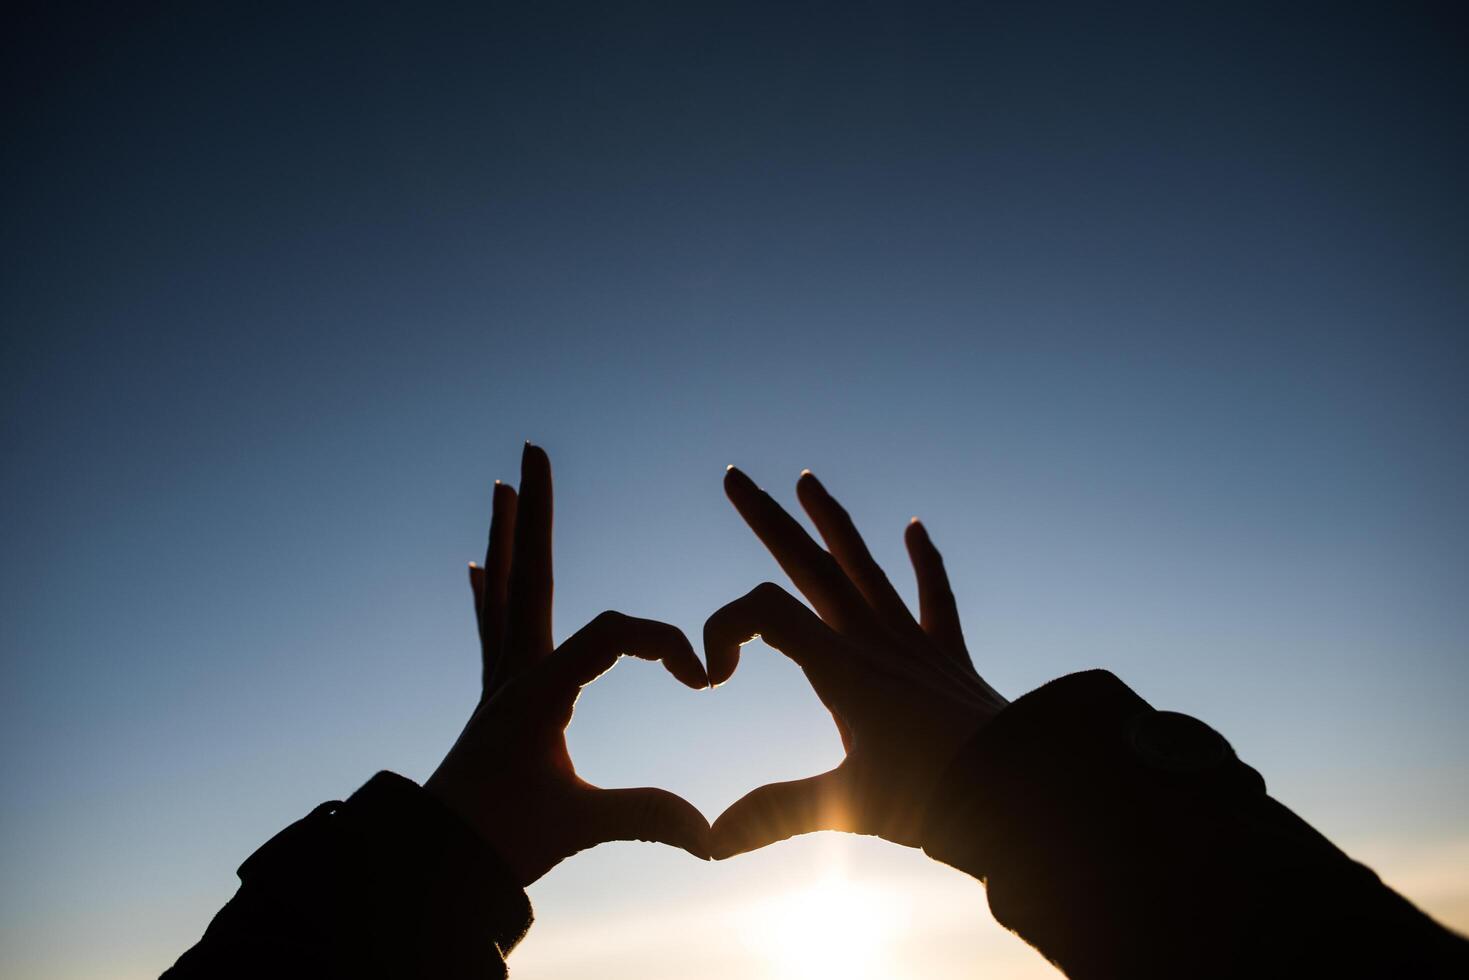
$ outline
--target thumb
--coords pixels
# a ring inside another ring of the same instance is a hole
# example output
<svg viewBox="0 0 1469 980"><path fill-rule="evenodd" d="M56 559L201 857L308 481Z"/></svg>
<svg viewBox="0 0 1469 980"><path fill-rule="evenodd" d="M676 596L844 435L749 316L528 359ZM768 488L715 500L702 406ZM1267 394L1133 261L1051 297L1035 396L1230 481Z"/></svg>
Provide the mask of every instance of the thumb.
<svg viewBox="0 0 1469 980"><path fill-rule="evenodd" d="M703 860L710 859L709 830L707 819L693 805L673 793L657 788L625 788L595 790L591 828L596 837L595 843L618 840L638 840L662 843L681 848Z"/></svg>
<svg viewBox="0 0 1469 980"><path fill-rule="evenodd" d="M851 818L845 800L845 783L842 770L836 769L820 775L793 781L767 784L752 791L734 803L716 819L711 830L712 856L716 859L723 859L798 835L823 830L851 830Z"/></svg>

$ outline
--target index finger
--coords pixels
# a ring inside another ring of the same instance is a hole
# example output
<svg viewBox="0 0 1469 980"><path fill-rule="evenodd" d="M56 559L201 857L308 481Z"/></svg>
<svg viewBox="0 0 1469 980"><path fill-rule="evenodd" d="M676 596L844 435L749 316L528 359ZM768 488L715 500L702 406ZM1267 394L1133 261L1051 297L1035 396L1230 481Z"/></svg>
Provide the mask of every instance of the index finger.
<svg viewBox="0 0 1469 980"><path fill-rule="evenodd" d="M725 605L709 617L704 628L705 655L711 684L716 685L728 681L737 666L740 647L758 636L811 674L832 661L842 639L799 601L775 584L766 582L758 585L744 596Z"/></svg>
<svg viewBox="0 0 1469 980"><path fill-rule="evenodd" d="M561 680L577 688L589 683L607 670L624 654L647 660L661 661L669 673L687 686L698 690L709 686L708 676L686 637L677 627L657 621L632 617L612 610L599 615L565 642L552 656L552 665Z"/></svg>

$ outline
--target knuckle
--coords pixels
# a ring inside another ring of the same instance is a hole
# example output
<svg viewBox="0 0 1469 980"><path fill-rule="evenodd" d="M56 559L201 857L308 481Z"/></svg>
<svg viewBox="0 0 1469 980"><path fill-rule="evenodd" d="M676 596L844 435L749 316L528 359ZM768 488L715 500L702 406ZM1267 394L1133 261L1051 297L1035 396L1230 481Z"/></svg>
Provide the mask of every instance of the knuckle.
<svg viewBox="0 0 1469 980"><path fill-rule="evenodd" d="M767 603L780 601L785 594L783 589L772 581L764 581L756 586L750 593L750 597Z"/></svg>
<svg viewBox="0 0 1469 980"><path fill-rule="evenodd" d="M621 627L627 620L626 615L614 610L605 610L597 615L592 622L599 630L611 630Z"/></svg>

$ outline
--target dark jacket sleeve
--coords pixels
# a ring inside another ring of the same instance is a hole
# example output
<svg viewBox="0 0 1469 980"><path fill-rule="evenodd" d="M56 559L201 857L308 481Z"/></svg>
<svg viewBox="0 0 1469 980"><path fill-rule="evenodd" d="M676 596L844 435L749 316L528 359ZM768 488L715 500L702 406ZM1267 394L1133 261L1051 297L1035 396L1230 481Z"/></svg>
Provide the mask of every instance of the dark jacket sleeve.
<svg viewBox="0 0 1469 980"><path fill-rule="evenodd" d="M1016 701L976 734L951 765L928 809L925 851L985 882L994 918L1036 947L1071 978L1252 977L1469 977L1469 942L1434 922L1267 794L1260 774L1239 760L1223 737L1192 717L1154 709L1108 672L1092 671L1063 677Z"/></svg>
<svg viewBox="0 0 1469 980"><path fill-rule="evenodd" d="M468 827L412 781L382 771L344 802L327 802L265 843L238 869L242 887L215 917L202 939L162 976L167 980L274 976L484 979L506 977L505 957L524 935L532 919L530 903L488 846Z"/></svg>

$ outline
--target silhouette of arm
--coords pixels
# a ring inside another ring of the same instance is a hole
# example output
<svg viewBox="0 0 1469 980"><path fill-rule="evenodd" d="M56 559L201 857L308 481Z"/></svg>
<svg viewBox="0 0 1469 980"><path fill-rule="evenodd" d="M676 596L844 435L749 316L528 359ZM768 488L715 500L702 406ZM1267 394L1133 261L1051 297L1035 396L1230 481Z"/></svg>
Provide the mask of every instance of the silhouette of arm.
<svg viewBox="0 0 1469 980"><path fill-rule="evenodd" d="M1259 773L1239 760L1223 736L1190 716L1155 710L1107 671L1087 671L1055 680L1011 704L957 753L930 801L923 844L925 852L987 883L989 905L996 919L1035 946L1071 977L1469 977L1469 943L1440 926L1270 796Z"/></svg>
<svg viewBox="0 0 1469 980"><path fill-rule="evenodd" d="M421 788L403 777L383 771L342 803L330 802L278 833L239 868L241 887L214 919L202 939L163 975L164 980L277 977L281 976L494 978L507 976L504 959L528 930L533 917L526 894L489 845Z"/></svg>
<svg viewBox="0 0 1469 980"><path fill-rule="evenodd" d="M1189 717L1154 710L1109 673L1095 671L1063 677L1010 704L979 676L964 645L956 605L938 552L916 518L905 539L917 578L920 612L916 620L873 560L846 512L808 471L797 483L797 496L828 547L824 550L767 494L733 467L724 479L727 496L816 611L768 582L716 612L705 626L706 658L715 684L732 676L741 644L757 635L799 664L838 725L847 757L828 774L757 788L726 810L713 824L713 854L721 859L798 834L827 829L870 834L917 848L987 883L992 912L1073 978L1469 976L1469 943L1433 922L1265 793L1263 782L1212 729Z"/></svg>
<svg viewBox="0 0 1469 980"><path fill-rule="evenodd" d="M506 976L504 959L530 926L531 910L523 889L572 853L612 840L657 840L709 858L708 824L693 806L671 793L653 788L603 790L577 777L563 737L581 687L609 669L623 653L660 661L678 681L696 689L708 687L708 677L685 636L672 625L605 612L556 648L552 641L552 487L549 461L542 449L526 444L520 493L497 483L485 564L469 568L481 640L482 699L452 749L422 788L392 773L380 773L344 803L327 803L271 840L240 868L241 887L200 940L165 976L167 980L243 976L484 978Z"/></svg>

